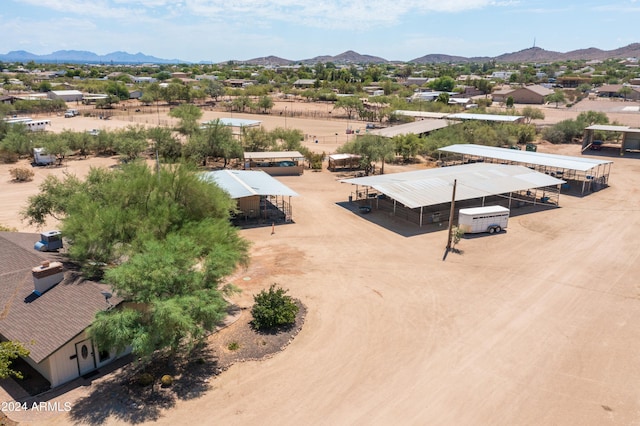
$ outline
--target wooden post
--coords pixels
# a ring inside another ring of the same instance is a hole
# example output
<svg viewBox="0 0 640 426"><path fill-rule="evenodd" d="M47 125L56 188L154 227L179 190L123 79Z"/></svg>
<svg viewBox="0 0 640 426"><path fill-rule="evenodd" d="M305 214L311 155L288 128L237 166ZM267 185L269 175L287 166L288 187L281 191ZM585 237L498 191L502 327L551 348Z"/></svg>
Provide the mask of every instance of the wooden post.
<svg viewBox="0 0 640 426"><path fill-rule="evenodd" d="M449 252L451 249L452 238L453 232L452 233L453 226L453 222L455 210L455 196L457 183L457 179L454 179L452 197L450 213L449 219L448 236L448 240L446 248Z"/></svg>

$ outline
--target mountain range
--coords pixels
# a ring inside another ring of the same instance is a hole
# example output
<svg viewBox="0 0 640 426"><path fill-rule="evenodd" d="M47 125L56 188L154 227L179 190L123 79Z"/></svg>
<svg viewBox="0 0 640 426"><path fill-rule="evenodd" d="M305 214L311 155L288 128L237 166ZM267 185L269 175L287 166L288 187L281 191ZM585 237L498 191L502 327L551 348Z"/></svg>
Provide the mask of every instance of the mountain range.
<svg viewBox="0 0 640 426"><path fill-rule="evenodd" d="M593 47L566 52L549 51L538 47L527 48L516 52L507 53L494 57L470 57L454 56L443 54L429 54L407 61L394 61L371 55L364 55L350 50L334 56L326 55L307 59L291 60L273 56L262 57L245 60L231 60L235 63L255 65L277 65L310 64L332 62L337 64L392 63L400 63L405 62L421 64L432 63L453 63L484 62L492 61L508 63L578 60L602 60L616 58L640 57L640 43L635 43L613 50L602 50ZM102 55L87 51L61 50L45 55L39 55L24 51L12 51L6 54L0 54L0 61L9 62L27 62L31 61L45 63L57 62L64 63L90 63L135 64L148 63L163 64L190 63L179 59L163 59L141 53L132 54L120 51Z"/></svg>
<svg viewBox="0 0 640 426"><path fill-rule="evenodd" d="M170 63L187 63L178 59L164 59L146 55L142 53L131 54L126 52L120 51L113 52L105 55L99 55L93 52L88 51L68 50L61 50L45 55L39 55L21 50L19 51L11 51L6 54L0 54L0 61L11 62L26 62L33 61L39 63L109 63L118 64L141 63L151 63L155 64Z"/></svg>

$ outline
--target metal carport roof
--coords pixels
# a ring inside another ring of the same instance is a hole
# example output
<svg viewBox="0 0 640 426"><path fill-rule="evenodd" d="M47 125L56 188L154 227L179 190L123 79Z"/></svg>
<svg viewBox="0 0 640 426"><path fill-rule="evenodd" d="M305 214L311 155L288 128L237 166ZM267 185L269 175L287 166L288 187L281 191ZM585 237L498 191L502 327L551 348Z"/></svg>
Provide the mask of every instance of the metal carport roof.
<svg viewBox="0 0 640 426"><path fill-rule="evenodd" d="M371 187L410 208L415 208L451 202L453 182L457 180L456 200L463 200L527 190L535 188L559 185L566 182L523 166L517 166L482 163L473 163L464 165L407 172L347 179L341 180L342 182Z"/></svg>
<svg viewBox="0 0 640 426"><path fill-rule="evenodd" d="M368 134L377 135L390 138L398 135L415 134L421 134L447 127L451 124L445 120L437 119L424 119L413 122L381 129L372 130L368 132Z"/></svg>
<svg viewBox="0 0 640 426"><path fill-rule="evenodd" d="M454 113L456 114L451 114L446 117L448 119L471 120L485 121L502 122L516 122L524 118L524 116L506 115L489 114L469 113Z"/></svg>
<svg viewBox="0 0 640 426"><path fill-rule="evenodd" d="M490 158L513 162L571 170L576 170L585 172L601 165L612 163L612 161L604 160L600 160L589 158L568 156L503 148L471 144L457 144L444 147L439 149L439 151Z"/></svg>
<svg viewBox="0 0 640 426"><path fill-rule="evenodd" d="M263 152L244 152L243 156L245 159L254 160L283 159L304 159L304 156L300 152L296 151L267 151Z"/></svg>
<svg viewBox="0 0 640 426"><path fill-rule="evenodd" d="M298 196L298 194L274 178L263 171L233 170L221 170L203 173L203 179L213 182L224 190L234 199L258 195L263 196Z"/></svg>

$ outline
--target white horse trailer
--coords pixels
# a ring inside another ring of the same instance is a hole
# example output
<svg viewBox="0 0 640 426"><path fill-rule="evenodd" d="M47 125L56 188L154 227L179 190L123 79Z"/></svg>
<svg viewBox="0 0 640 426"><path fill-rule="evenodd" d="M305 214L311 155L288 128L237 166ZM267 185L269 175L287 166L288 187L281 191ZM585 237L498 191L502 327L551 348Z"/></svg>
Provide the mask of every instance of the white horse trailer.
<svg viewBox="0 0 640 426"><path fill-rule="evenodd" d="M501 206L487 206L485 207L468 208L459 210L458 227L466 233L478 233L487 232L493 234L501 231L507 227L510 211L509 209Z"/></svg>
<svg viewBox="0 0 640 426"><path fill-rule="evenodd" d="M34 160L34 165L42 166L52 164L56 161L55 155L47 154L44 148L33 148Z"/></svg>

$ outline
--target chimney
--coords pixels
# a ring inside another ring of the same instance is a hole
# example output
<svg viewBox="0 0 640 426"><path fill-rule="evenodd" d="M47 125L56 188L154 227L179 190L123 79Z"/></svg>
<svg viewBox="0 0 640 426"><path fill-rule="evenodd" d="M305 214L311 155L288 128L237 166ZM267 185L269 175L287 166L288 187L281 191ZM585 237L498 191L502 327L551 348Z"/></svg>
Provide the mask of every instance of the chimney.
<svg viewBox="0 0 640 426"><path fill-rule="evenodd" d="M39 296L54 286L62 281L64 277L63 266L61 262L57 262L43 261L40 266L32 268L32 273L34 284L34 293Z"/></svg>

